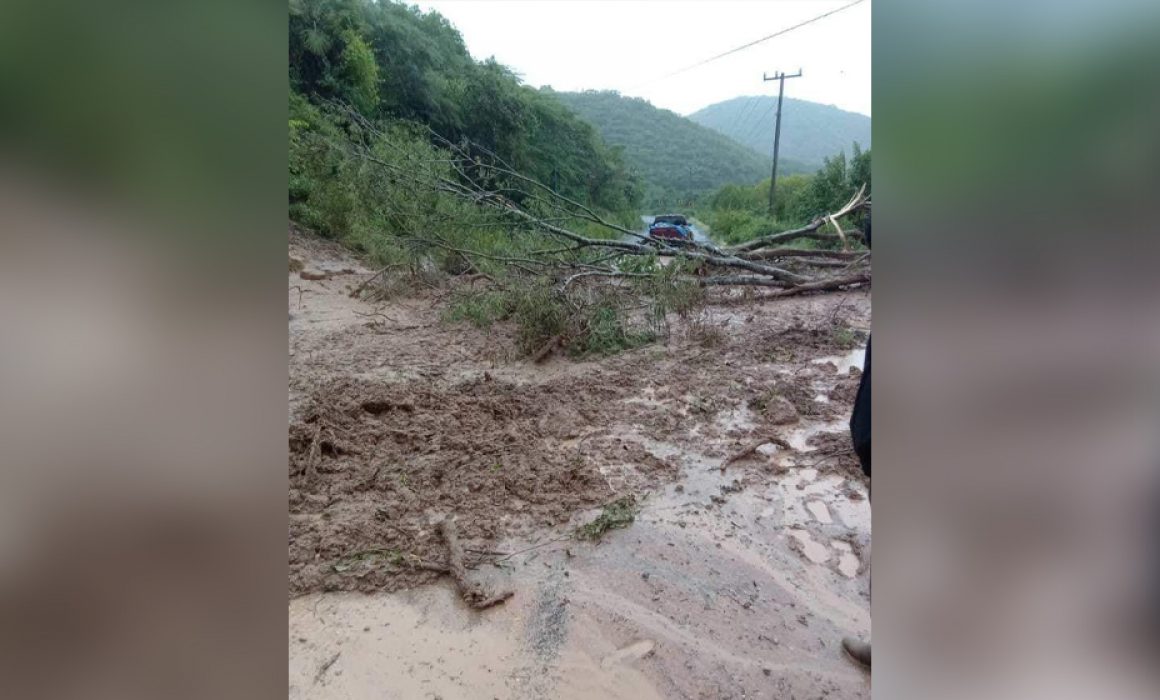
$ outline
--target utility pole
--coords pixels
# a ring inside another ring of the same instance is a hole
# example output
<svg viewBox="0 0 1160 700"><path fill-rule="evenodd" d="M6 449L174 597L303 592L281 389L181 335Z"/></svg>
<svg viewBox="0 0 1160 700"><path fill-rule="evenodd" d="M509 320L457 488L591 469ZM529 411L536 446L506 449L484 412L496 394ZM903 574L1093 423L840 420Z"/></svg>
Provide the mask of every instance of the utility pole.
<svg viewBox="0 0 1160 700"><path fill-rule="evenodd" d="M771 77L763 74L763 81L779 80L779 92L777 106L771 182L769 197L769 215L773 218L775 209L775 194L781 122L783 97L784 93L784 79L802 77L801 69L796 74L790 75L780 72Z"/></svg>

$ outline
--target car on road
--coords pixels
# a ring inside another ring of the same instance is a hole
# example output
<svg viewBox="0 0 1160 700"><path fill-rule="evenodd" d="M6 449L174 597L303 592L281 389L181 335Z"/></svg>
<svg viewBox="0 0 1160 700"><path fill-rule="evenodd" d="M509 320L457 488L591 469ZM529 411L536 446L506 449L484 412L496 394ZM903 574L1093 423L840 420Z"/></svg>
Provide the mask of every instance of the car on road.
<svg viewBox="0 0 1160 700"><path fill-rule="evenodd" d="M684 216L675 214L659 215L654 218L648 229L649 235L654 238L678 241L692 241L694 237L693 229Z"/></svg>

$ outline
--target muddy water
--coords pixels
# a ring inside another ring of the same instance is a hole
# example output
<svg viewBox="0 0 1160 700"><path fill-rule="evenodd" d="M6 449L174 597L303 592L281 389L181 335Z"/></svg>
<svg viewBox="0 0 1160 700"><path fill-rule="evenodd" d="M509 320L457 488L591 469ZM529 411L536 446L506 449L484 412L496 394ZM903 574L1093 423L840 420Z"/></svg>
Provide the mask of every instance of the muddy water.
<svg viewBox="0 0 1160 700"><path fill-rule="evenodd" d="M653 642L644 639L610 651L597 629L572 629L566 649L562 647L565 618L544 610L534 597L525 594L506 608L484 613L468 612L449 585L438 585L394 596L365 596L357 594L316 594L291 601L289 614L290 698L484 698L539 697L550 689L552 697L578 700L582 698L644 699L661 697L635 664L653 652ZM550 657L555 661L550 676L542 659Z"/></svg>
<svg viewBox="0 0 1160 700"><path fill-rule="evenodd" d="M623 435L639 440L652 454L680 464L681 480L648 497L636 524L610 534L598 545L558 542L506 560L496 574L506 577L517 592L506 605L481 613L468 610L446 584L395 595L321 594L293 600L290 606L291 696L306 698L576 698L761 697L869 697L869 678L842 658L837 642L843 635L869 632L865 579L857 575L862 564L848 540L868 536L869 508L865 500L850 500L839 491L843 481L803 466L780 475L719 468L721 460L638 435L625 425ZM769 462L808 462L808 453L790 454L775 448L760 453ZM498 547L511 553L536 543L509 540ZM570 526L594 517L594 511L579 515ZM825 425L802 428L809 436Z"/></svg>
<svg viewBox="0 0 1160 700"><path fill-rule="evenodd" d="M818 364L833 363L837 368L839 373L845 374L852 368L863 369L865 358L865 348L858 348L844 355L823 357L812 360L813 363Z"/></svg>

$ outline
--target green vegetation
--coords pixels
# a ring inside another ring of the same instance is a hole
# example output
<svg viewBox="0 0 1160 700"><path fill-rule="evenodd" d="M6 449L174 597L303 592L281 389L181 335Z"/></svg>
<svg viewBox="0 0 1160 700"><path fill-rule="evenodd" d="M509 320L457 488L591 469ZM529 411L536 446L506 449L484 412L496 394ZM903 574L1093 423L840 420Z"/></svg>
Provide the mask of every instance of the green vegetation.
<svg viewBox="0 0 1160 700"><path fill-rule="evenodd" d="M624 159L646 184L645 205L650 211L687 206L698 196L728 183L754 183L769 175L771 166L770 142L754 150L670 111L657 108L640 98L625 97L614 91L589 91L577 93L554 93L545 87L544 92L553 95L598 129L607 143L622 149ZM786 174L809 172L810 168L783 156L779 164L780 172Z"/></svg>
<svg viewBox="0 0 1160 700"><path fill-rule="evenodd" d="M314 199L323 199L321 216L334 215L333 208L357 209L364 200L350 199L343 208L330 191L312 198L319 181L294 170L297 130L307 125L321 129L317 119L303 118L301 98L315 104L332 99L348 104L372 120L420 125L410 133L415 148L428 141L427 127L454 143L466 139L496 154L518 171L553 185L570 198L616 213L636 209L641 197L639 182L629 174L617 150L607 146L592 126L580 119L553 97L522 84L510 70L491 60L480 62L473 61L457 31L440 14L393 2L366 0L292 0L290 4L291 164L291 201L300 205L298 213L308 213ZM324 226L319 231L334 236L344 235L347 229ZM334 220L304 223L341 223Z"/></svg>
<svg viewBox="0 0 1160 700"><path fill-rule="evenodd" d="M795 161L806 164L806 169L818 167L828 158L854 142L871 147L871 119L867 116L841 110L835 107L786 97L783 104L782 127L780 146L779 173L789 175L793 172L782 167L786 162ZM714 130L747 147L761 153L769 152L772 145L776 108L776 96L740 97L708 106L690 115L689 120Z"/></svg>
<svg viewBox="0 0 1160 700"><path fill-rule="evenodd" d="M824 159L824 165L815 174L778 177L775 215L771 218L768 213L769 179L750 187L726 185L707 197L696 212L709 225L713 238L724 244L733 245L766 235L803 226L823 214L837 210L864 184L868 193L871 187L871 152L862 150L854 143L850 160L843 151L833 157ZM800 247L810 247L813 243L807 239L794 243Z"/></svg>
<svg viewBox="0 0 1160 700"><path fill-rule="evenodd" d="M847 350L855 347L859 340L858 334L852 329L847 327L838 327L833 330L832 336L835 345L842 349Z"/></svg>
<svg viewBox="0 0 1160 700"><path fill-rule="evenodd" d="M624 294L606 290L575 298L567 298L557 290L542 284L530 283L499 291L486 291L458 295L443 315L448 322L467 321L484 328L502 320L513 320L517 323L520 348L525 354L533 355L550 342L556 341L573 357L609 355L653 342L658 335L657 330L647 319L632 320L625 312Z"/></svg>
<svg viewBox="0 0 1160 700"><path fill-rule="evenodd" d="M605 506L599 516L591 522L577 528L575 535L579 540L599 541L609 530L624 528L633 523L640 508L634 496L627 495Z"/></svg>
<svg viewBox="0 0 1160 700"><path fill-rule="evenodd" d="M487 327L509 316L511 312L508 297L500 291L485 291L480 293L457 294L443 315L443 319L448 322L458 322L467 321L479 327Z"/></svg>

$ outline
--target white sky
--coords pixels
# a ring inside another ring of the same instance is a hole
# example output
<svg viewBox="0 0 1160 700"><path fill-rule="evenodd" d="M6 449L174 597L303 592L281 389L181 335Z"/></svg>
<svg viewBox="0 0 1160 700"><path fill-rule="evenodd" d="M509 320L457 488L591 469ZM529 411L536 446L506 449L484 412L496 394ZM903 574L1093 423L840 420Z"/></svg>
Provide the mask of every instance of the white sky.
<svg viewBox="0 0 1160 700"><path fill-rule="evenodd" d="M776 94L776 82L762 83L762 73L803 71L803 77L786 81L786 95L869 115L871 111L871 0L745 50L664 80L664 75L847 4L852 0L430 0L416 3L424 10L435 9L459 29L473 58L481 60L492 56L521 75L530 86L551 85L555 90L614 89L626 95L642 97L659 106L685 115L708 105L742 95Z"/></svg>

